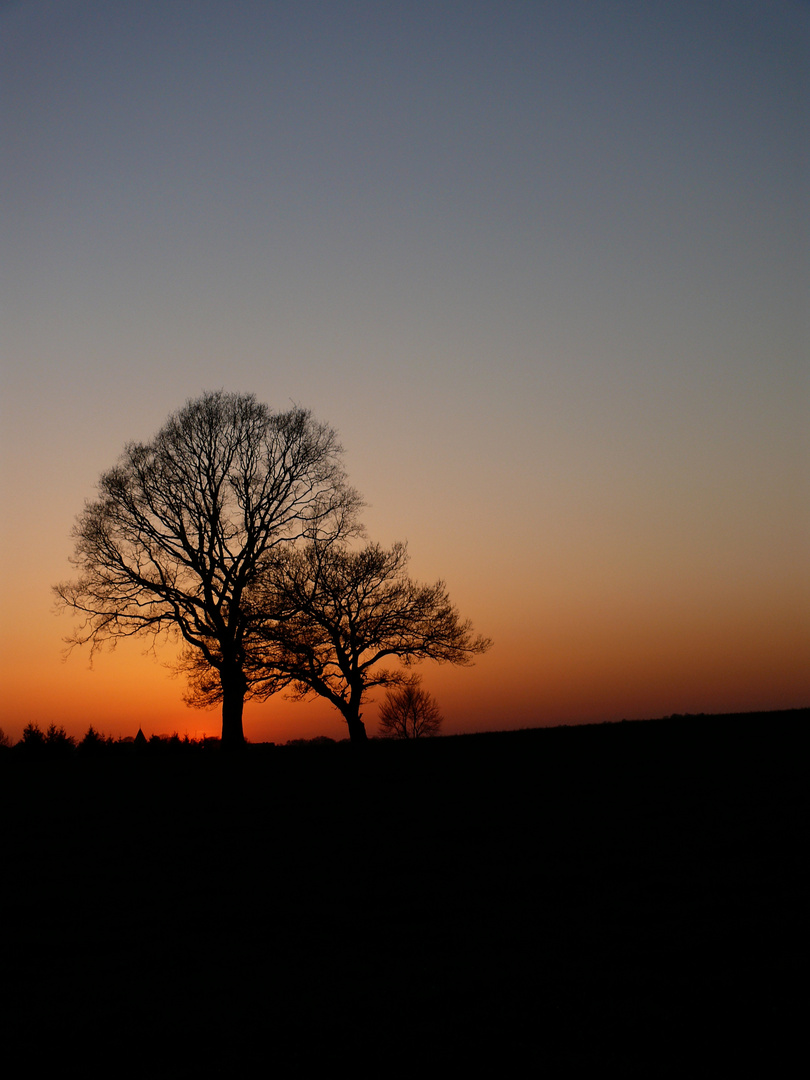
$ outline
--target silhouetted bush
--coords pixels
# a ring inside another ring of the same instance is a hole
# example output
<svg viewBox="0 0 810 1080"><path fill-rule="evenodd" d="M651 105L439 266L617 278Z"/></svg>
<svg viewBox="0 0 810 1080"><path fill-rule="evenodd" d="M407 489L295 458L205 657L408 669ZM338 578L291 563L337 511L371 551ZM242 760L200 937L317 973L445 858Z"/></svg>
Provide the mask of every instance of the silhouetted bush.
<svg viewBox="0 0 810 1080"><path fill-rule="evenodd" d="M334 745L335 741L332 737L320 735L309 739L301 737L288 740L285 745L289 747L308 746L321 746Z"/></svg>

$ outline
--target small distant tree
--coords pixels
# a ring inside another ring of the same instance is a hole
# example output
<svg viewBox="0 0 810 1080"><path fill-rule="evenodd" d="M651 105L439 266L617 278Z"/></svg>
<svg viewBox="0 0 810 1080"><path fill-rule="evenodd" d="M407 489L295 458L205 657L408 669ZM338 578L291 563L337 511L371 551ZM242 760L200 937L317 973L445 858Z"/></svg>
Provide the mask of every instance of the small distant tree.
<svg viewBox="0 0 810 1080"><path fill-rule="evenodd" d="M26 751L38 751L44 749L46 742L46 737L40 728L39 725L33 722L29 722L24 728L20 744Z"/></svg>
<svg viewBox="0 0 810 1080"><path fill-rule="evenodd" d="M112 737L96 731L92 724L78 745L79 750L85 753L96 753L112 745L113 741Z"/></svg>
<svg viewBox="0 0 810 1080"><path fill-rule="evenodd" d="M76 744L75 739L66 732L63 726L51 723L45 732L34 722L29 722L23 730L22 739L18 745L27 753L41 754L51 758L63 756L72 752Z"/></svg>
<svg viewBox="0 0 810 1080"><path fill-rule="evenodd" d="M12 745L12 741L10 737L0 727L0 748L10 748Z"/></svg>
<svg viewBox="0 0 810 1080"><path fill-rule="evenodd" d="M49 746L60 748L66 747L73 748L75 745L75 739L66 732L64 726L58 726L54 723L50 723L45 736L46 742Z"/></svg>
<svg viewBox="0 0 810 1080"><path fill-rule="evenodd" d="M76 741L74 737L68 735L64 727L51 723L48 728L45 735L45 749L49 756L54 757L62 757L68 755L75 749Z"/></svg>
<svg viewBox="0 0 810 1080"><path fill-rule="evenodd" d="M384 737L406 739L434 736L440 731L443 719L438 705L432 695L421 687L419 676L414 676L402 685L388 691L380 709L379 720L379 732Z"/></svg>

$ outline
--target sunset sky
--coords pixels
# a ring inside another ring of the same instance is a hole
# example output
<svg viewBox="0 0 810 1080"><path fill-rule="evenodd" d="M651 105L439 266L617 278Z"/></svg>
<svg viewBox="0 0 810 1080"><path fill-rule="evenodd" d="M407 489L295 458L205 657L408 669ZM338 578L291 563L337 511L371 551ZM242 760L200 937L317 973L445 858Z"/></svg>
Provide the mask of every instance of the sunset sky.
<svg viewBox="0 0 810 1080"><path fill-rule="evenodd" d="M439 699L448 733L685 713L769 709L810 705L810 4L772 0L535 0L356 2L21 0L0 5L0 294L3 665L0 727L15 740L29 721L60 723L79 737L92 725L114 735L219 732L219 716L186 708L166 651L153 658L131 641L97 657L61 651L74 620L54 613L51 585L71 576L72 522L128 440L148 440L184 401L210 388L252 393L278 410L297 402L340 431L349 475L369 504L364 518L372 540L408 540L414 578L445 581L460 610L495 646L470 669L423 666L424 685ZM276 701L246 707L245 733L252 741L346 734L340 715L326 704ZM376 703L363 714L373 734Z"/></svg>

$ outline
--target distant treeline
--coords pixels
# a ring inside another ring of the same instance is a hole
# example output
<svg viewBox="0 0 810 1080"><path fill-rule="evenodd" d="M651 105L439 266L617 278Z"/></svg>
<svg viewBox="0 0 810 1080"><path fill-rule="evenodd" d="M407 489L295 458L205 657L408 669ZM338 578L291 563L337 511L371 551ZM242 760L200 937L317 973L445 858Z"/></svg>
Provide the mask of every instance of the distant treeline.
<svg viewBox="0 0 810 1080"><path fill-rule="evenodd" d="M52 723L43 731L37 723L29 723L24 730L21 739L15 744L0 728L0 749L7 749L26 756L61 758L76 754L123 753L140 751L196 749L220 743L218 738L191 740L187 735L182 737L176 732L172 736L152 735L148 740L140 729L135 737L130 736L116 738L98 731L91 725L80 740L68 734L63 726Z"/></svg>
<svg viewBox="0 0 810 1080"><path fill-rule="evenodd" d="M146 751L150 753L194 751L218 748L222 742L219 737L190 738L187 734L182 736L175 732L170 735L153 735L147 739L140 728L136 736L114 737L98 731L91 725L81 740L69 735L63 726L52 723L44 730L37 723L29 723L16 743L0 729L0 753L4 750L12 750L19 755L53 758L69 757L75 754L126 754ZM286 747L334 745L337 741L327 736L318 736L311 739L298 738L287 741ZM275 743L261 743L261 747L275 746Z"/></svg>
<svg viewBox="0 0 810 1080"><path fill-rule="evenodd" d="M410 742L441 744L448 749L452 746L524 744L527 739L545 738L581 741L589 733L605 733L647 729L702 733L703 737L763 737L767 732L799 726L803 731L810 718L810 707L794 709L743 713L709 714L673 714L658 718L535 727L440 736L436 738L403 741ZM15 757L68 758L75 755L192 754L219 749L222 743L218 737L191 738L187 735L153 735L147 739L140 728L137 735L115 738L90 727L80 740L68 734L63 726L52 723L43 731L37 723L29 723L24 730L21 739L15 743L0 729L0 757L12 752ZM349 739L335 740L325 735L309 739L294 738L281 745L285 748L323 748L348 746ZM253 750L277 748L273 742L246 744ZM382 744L401 741L372 737L373 742Z"/></svg>

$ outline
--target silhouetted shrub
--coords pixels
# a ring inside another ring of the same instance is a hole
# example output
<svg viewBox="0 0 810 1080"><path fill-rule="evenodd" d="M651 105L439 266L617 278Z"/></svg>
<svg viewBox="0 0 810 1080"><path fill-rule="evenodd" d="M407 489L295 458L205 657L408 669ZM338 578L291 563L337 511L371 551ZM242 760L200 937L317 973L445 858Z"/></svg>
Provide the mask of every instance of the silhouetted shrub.
<svg viewBox="0 0 810 1080"><path fill-rule="evenodd" d="M319 746L334 745L335 741L332 737L320 735L309 739L301 737L287 740L286 745L289 747L314 746Z"/></svg>

